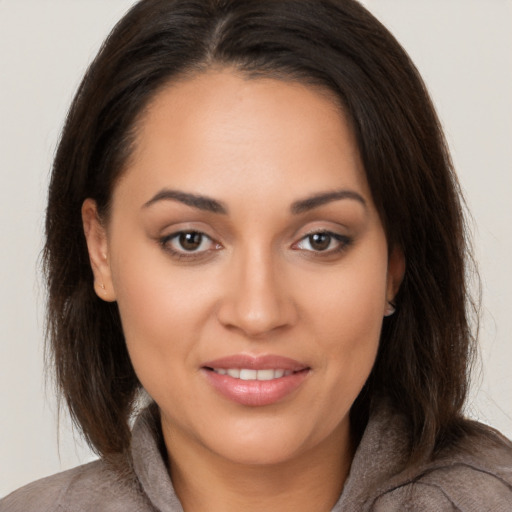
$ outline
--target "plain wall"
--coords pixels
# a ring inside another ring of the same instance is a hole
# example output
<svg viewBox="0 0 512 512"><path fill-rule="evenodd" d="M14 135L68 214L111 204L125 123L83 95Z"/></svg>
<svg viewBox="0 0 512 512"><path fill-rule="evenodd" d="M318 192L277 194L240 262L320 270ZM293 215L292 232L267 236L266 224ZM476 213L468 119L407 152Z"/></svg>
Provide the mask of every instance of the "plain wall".
<svg viewBox="0 0 512 512"><path fill-rule="evenodd" d="M127 0L0 0L0 327L0 496L27 482L90 460L93 455L79 442L75 444L66 417L61 418L60 440L58 436L56 405L51 386L45 394L43 370L43 326L44 294L38 268L41 247L48 173L66 111L83 72L113 24L134 1ZM469 413L512 437L512 378L509 370L512 360L512 208L510 204L512 189L512 0L366 0L367 7L387 25L411 55L429 86L452 149L454 161L473 216L476 249L483 284L483 319L480 333L483 370L475 376Z"/></svg>

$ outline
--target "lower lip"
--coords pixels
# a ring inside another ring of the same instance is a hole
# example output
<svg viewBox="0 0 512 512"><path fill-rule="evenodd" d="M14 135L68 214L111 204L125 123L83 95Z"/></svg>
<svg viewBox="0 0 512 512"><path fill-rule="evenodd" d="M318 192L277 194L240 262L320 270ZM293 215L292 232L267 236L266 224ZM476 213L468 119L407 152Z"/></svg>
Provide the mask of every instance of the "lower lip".
<svg viewBox="0 0 512 512"><path fill-rule="evenodd" d="M274 404L285 398L299 388L309 374L309 370L300 371L287 376L267 381L249 380L244 380L233 378L227 375L221 375L211 370L203 369L203 372L211 385L224 396L232 401L243 405L256 407Z"/></svg>

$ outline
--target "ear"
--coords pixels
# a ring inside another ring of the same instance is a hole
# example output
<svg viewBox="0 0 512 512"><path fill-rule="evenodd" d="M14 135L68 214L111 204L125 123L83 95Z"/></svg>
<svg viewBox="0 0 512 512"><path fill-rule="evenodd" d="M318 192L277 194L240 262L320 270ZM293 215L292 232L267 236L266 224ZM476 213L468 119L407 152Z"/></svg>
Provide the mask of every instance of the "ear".
<svg viewBox="0 0 512 512"><path fill-rule="evenodd" d="M112 302L116 300L112 279L109 260L108 241L106 230L98 214L96 202L92 199L88 198L83 203L81 212L84 232L87 244L90 262L94 277L94 288L98 297L108 302Z"/></svg>
<svg viewBox="0 0 512 512"><path fill-rule="evenodd" d="M394 304L394 300L397 293L403 280L406 266L405 259L403 252L399 247L396 247L391 250L388 261L387 285L386 294L386 301L389 303Z"/></svg>

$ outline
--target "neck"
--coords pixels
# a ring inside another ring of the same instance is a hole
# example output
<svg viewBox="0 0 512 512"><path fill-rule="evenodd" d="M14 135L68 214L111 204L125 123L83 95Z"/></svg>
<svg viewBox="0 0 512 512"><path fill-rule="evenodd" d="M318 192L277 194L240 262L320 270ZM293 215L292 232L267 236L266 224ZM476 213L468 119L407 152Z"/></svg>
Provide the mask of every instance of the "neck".
<svg viewBox="0 0 512 512"><path fill-rule="evenodd" d="M170 471L174 487L185 512L208 512L212 510L256 512L271 510L306 512L313 510L320 512L330 512L340 495L349 471L354 452L348 427L335 432L319 446L297 455L290 460L272 464L247 465L227 460L203 446L191 446L177 432L164 428L164 436L169 455Z"/></svg>

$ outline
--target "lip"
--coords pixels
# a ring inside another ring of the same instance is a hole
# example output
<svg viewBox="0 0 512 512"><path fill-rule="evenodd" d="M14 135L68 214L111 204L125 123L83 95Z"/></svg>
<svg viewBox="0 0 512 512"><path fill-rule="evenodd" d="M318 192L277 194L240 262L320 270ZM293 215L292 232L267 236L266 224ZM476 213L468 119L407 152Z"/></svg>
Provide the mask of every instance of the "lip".
<svg viewBox="0 0 512 512"><path fill-rule="evenodd" d="M207 381L214 389L226 398L238 404L255 407L269 405L279 402L299 388L310 373L309 367L295 360L286 357L275 355L267 355L257 356L246 354L238 354L206 362L201 370ZM288 370L294 373L268 381L248 380L237 379L226 375L221 375L211 370L214 369L228 369L232 368L257 370L274 369Z"/></svg>

